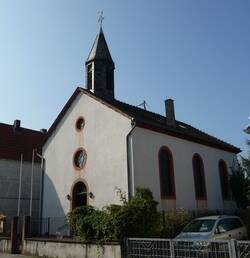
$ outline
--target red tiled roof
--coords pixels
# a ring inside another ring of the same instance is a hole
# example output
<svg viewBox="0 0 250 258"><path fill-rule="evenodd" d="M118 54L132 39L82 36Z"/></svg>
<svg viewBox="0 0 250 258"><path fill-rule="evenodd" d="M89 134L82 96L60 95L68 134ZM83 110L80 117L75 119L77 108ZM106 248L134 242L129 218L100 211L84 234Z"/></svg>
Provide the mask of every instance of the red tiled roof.
<svg viewBox="0 0 250 258"><path fill-rule="evenodd" d="M22 153L23 155L23 161L32 161L32 155L33 149L41 150L41 144L46 135L47 134L37 131L20 127L20 128L14 131L13 125L11 125L0 123L0 159L20 160ZM35 161L39 162L40 161L37 157Z"/></svg>

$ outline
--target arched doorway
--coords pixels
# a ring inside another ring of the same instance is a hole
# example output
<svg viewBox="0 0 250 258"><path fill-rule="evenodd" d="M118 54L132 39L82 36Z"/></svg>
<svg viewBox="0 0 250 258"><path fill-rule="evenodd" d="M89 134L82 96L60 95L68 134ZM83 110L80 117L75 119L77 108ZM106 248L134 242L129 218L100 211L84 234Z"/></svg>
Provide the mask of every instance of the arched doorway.
<svg viewBox="0 0 250 258"><path fill-rule="evenodd" d="M72 210L78 207L85 206L87 205L87 188L85 184L81 181L79 181L74 185L72 193Z"/></svg>

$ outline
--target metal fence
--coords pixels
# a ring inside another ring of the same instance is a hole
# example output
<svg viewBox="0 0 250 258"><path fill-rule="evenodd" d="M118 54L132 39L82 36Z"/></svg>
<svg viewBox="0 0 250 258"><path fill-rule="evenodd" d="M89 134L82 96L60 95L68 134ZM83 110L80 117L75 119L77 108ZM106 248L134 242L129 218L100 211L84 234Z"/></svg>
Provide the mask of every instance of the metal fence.
<svg viewBox="0 0 250 258"><path fill-rule="evenodd" d="M70 227L70 225L66 222L65 217L50 217L48 218L40 218L42 219L36 218L31 218L30 223L30 236L33 237L59 237L57 238L64 237L69 237L71 232Z"/></svg>
<svg viewBox="0 0 250 258"><path fill-rule="evenodd" d="M11 218L5 218L2 222L2 226L1 224L2 229L0 233L0 236L6 237L10 237L11 223Z"/></svg>
<svg viewBox="0 0 250 258"><path fill-rule="evenodd" d="M238 257L243 258L250 258L250 241L237 241L236 244L237 244L236 248Z"/></svg>
<svg viewBox="0 0 250 258"><path fill-rule="evenodd" d="M186 257L191 258L250 258L250 241L220 240L222 241L194 241L162 239L154 239L132 238L128 238L126 241L126 258L148 258L152 257L157 258L182 258Z"/></svg>

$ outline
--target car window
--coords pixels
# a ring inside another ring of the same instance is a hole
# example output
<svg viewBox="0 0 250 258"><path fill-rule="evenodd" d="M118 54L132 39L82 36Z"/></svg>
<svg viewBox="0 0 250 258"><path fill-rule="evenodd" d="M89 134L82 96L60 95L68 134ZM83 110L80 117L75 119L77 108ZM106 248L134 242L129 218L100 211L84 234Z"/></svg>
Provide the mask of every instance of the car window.
<svg viewBox="0 0 250 258"><path fill-rule="evenodd" d="M219 221L217 225L217 227L219 231L219 233L224 233L230 230L231 230L230 227L229 220L227 219L223 219Z"/></svg>
<svg viewBox="0 0 250 258"><path fill-rule="evenodd" d="M243 227L243 226L240 220L236 218L231 218L233 219L229 219L229 222L231 230L236 229L242 227Z"/></svg>
<svg viewBox="0 0 250 258"><path fill-rule="evenodd" d="M205 219L201 220L195 220L190 223L184 228L183 232L210 232L212 230L215 223L215 220L213 219Z"/></svg>
<svg viewBox="0 0 250 258"><path fill-rule="evenodd" d="M217 227L219 231L219 233L224 233L228 231L233 230L238 228L243 227L243 226L240 220L236 218L225 218L227 219L223 219L218 222Z"/></svg>

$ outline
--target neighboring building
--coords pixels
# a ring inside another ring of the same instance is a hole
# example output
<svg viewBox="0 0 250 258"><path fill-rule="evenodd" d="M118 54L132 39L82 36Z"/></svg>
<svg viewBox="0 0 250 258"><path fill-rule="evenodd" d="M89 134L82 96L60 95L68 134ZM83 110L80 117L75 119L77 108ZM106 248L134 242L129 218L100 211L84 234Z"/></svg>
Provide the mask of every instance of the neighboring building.
<svg viewBox="0 0 250 258"><path fill-rule="evenodd" d="M120 204L120 200L116 193L117 187L125 192L128 198L134 194L136 187L147 187L151 189L160 209L183 208L191 210L200 209L232 209L236 207L231 199L228 178L231 166L236 163L236 156L240 149L207 134L189 125L175 119L174 104L172 100L165 100L166 116L161 115L124 103L115 99L114 89L114 72L115 66L109 51L102 29L100 29L86 62L86 89L77 88L56 119L49 130L43 148L43 155L46 161L45 170L43 204L43 217L58 217L63 216L76 207L89 204L99 208L112 203Z"/></svg>
<svg viewBox="0 0 250 258"><path fill-rule="evenodd" d="M7 219L17 216L18 210L19 189L20 179L21 153L23 157L22 170L20 208L20 215L30 215L31 182L32 160L33 149L39 150L39 148L45 135L44 133L24 128L21 127L19 120L15 120L13 125L11 125L0 123L0 214L5 215ZM32 216L39 217L40 196L41 194L40 188L41 182L41 160L34 154L34 168L33 187Z"/></svg>

